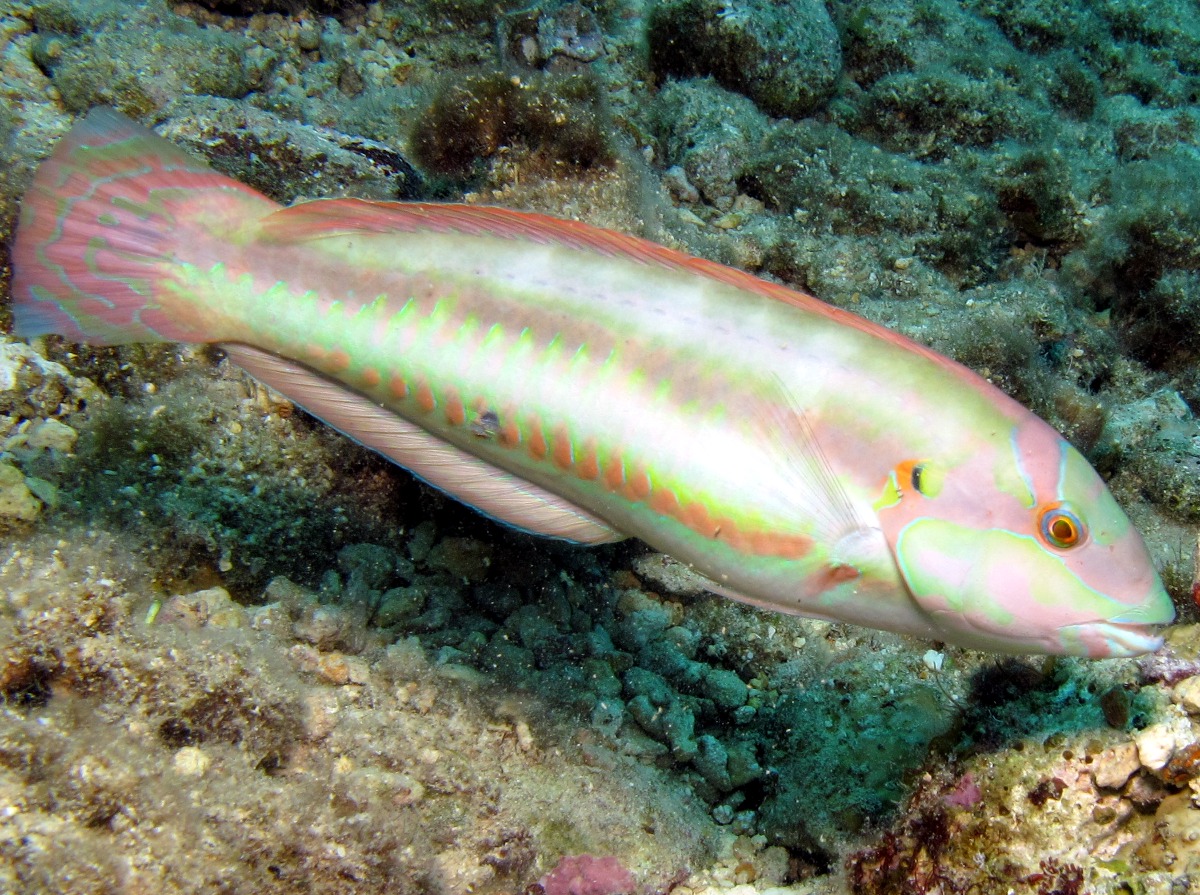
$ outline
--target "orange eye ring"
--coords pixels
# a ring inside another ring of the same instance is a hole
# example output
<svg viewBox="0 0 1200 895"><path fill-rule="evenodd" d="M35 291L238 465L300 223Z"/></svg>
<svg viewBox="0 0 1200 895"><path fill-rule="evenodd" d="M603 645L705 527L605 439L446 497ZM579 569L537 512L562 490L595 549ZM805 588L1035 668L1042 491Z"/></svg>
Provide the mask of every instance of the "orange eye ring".
<svg viewBox="0 0 1200 895"><path fill-rule="evenodd" d="M1084 541L1086 534L1086 529L1080 517L1064 504L1058 503L1044 508L1039 515L1039 531L1043 541L1049 545L1061 549L1069 549L1078 545Z"/></svg>

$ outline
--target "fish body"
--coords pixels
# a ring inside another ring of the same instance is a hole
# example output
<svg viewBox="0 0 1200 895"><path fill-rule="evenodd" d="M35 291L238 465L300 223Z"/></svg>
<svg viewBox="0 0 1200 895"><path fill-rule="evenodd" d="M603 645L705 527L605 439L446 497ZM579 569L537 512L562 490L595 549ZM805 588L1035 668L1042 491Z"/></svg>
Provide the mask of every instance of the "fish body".
<svg viewBox="0 0 1200 895"><path fill-rule="evenodd" d="M332 425L484 512L527 530L591 544L635 535L708 576L718 592L773 609L995 650L1100 656L1131 655L1158 647L1153 626L1170 622L1174 612L1140 537L1085 459L1043 421L965 368L897 334L787 288L641 240L573 222L494 208L331 199L281 207L109 110L95 110L72 130L41 169L24 202L14 252L14 314L20 334L54 332L86 342L187 341L220 343L235 361Z"/></svg>

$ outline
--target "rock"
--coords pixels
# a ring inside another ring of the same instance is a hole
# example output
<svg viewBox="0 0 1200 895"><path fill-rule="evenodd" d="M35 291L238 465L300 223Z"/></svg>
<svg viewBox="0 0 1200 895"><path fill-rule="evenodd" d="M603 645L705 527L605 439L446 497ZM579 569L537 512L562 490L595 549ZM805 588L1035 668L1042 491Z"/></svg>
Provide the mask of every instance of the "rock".
<svg viewBox="0 0 1200 895"><path fill-rule="evenodd" d="M697 751L692 764L705 780L718 791L723 793L733 789L727 767L728 753L723 744L713 736L705 734L696 738Z"/></svg>
<svg viewBox="0 0 1200 895"><path fill-rule="evenodd" d="M292 623L292 634L295 638L312 644L319 649L330 649L342 645L343 635L350 623L347 613L337 606L310 606Z"/></svg>
<svg viewBox="0 0 1200 895"><path fill-rule="evenodd" d="M30 490L21 471L10 463L0 463L0 517L27 522L35 520L42 510L42 504Z"/></svg>
<svg viewBox="0 0 1200 895"><path fill-rule="evenodd" d="M346 545L338 554L338 565L347 578L346 591L351 599L363 599L367 592L380 591L395 568L397 556L394 552L382 546L368 543Z"/></svg>
<svg viewBox="0 0 1200 895"><path fill-rule="evenodd" d="M1159 779L1147 774L1140 774L1134 778L1125 794L1125 798L1141 813L1149 813L1154 811L1169 793L1166 787Z"/></svg>
<svg viewBox="0 0 1200 895"><path fill-rule="evenodd" d="M650 643L639 655L639 660L644 666L668 679L676 686L688 692L694 692L706 673L712 671L705 664L690 659L672 642L665 640L657 640Z"/></svg>
<svg viewBox="0 0 1200 895"><path fill-rule="evenodd" d="M388 627L409 622L419 616L425 607L426 599L426 590L417 584L412 586L392 588L384 592L374 618L374 623L379 627Z"/></svg>
<svg viewBox="0 0 1200 895"><path fill-rule="evenodd" d="M769 120L749 98L724 89L708 79L668 83L660 93L658 104L658 130L666 162L673 166L664 177L664 184L677 200L694 204L702 195L707 202L722 211L732 210L739 189L738 180L744 161L760 148L768 132ZM660 565L668 575L672 566L687 569L673 560L664 563L661 553L640 558L634 565L639 575L656 581L654 568L641 569L641 565ZM680 580L685 590L667 590L673 592L695 592L704 585L693 572Z"/></svg>
<svg viewBox="0 0 1200 895"><path fill-rule="evenodd" d="M303 700L303 711L302 720L305 738L314 741L318 741L328 736L337 726L340 709L337 698L332 691L320 690L307 694Z"/></svg>
<svg viewBox="0 0 1200 895"><path fill-rule="evenodd" d="M276 576L270 580L263 592L263 600L268 603L278 603L288 611L298 613L306 606L317 603L319 599L317 594L283 576Z"/></svg>
<svg viewBox="0 0 1200 895"><path fill-rule="evenodd" d="M612 696L598 699L592 710L590 723L593 728L610 737L615 737L624 721L625 715L625 703L618 698Z"/></svg>
<svg viewBox="0 0 1200 895"><path fill-rule="evenodd" d="M1170 716L1165 720L1150 726L1134 735L1133 739L1136 744L1141 765L1149 770L1158 771L1165 767L1176 750L1190 744L1195 738L1187 717L1181 709L1176 709L1176 714Z"/></svg>
<svg viewBox="0 0 1200 895"><path fill-rule="evenodd" d="M727 769L730 779L730 783L733 788L739 788L762 776L763 770L755 758L753 743L747 742L734 742L727 747L728 760Z"/></svg>
<svg viewBox="0 0 1200 895"><path fill-rule="evenodd" d="M1141 766L1137 745L1133 742L1127 742L1105 750L1096 759L1092 766L1092 774L1096 786L1105 789L1120 789Z"/></svg>
<svg viewBox="0 0 1200 895"><path fill-rule="evenodd" d="M660 707L668 705L674 697L672 689L661 676L642 668L635 666L627 671L624 676L624 684L629 696L645 696L653 706Z"/></svg>
<svg viewBox="0 0 1200 895"><path fill-rule="evenodd" d="M330 683L338 686L353 683L353 673L350 669L350 661L349 656L339 653L324 653L317 661L317 677L322 678Z"/></svg>
<svg viewBox="0 0 1200 895"><path fill-rule="evenodd" d="M745 94L770 115L799 118L820 107L833 93L843 65L839 37L823 0L795 0L783 5L764 0L669 0L653 7L646 24L651 66L660 75L683 77L711 75L725 88Z"/></svg>
<svg viewBox="0 0 1200 895"><path fill-rule="evenodd" d="M337 652L321 654L317 659L314 670L319 677L332 684L340 686L349 684L364 685L370 680L369 668L364 660Z"/></svg>
<svg viewBox="0 0 1200 895"><path fill-rule="evenodd" d="M633 569L638 576L652 583L668 594L688 596L705 592L706 579L691 570L685 565L663 554L649 554L638 558L633 563Z"/></svg>
<svg viewBox="0 0 1200 895"><path fill-rule="evenodd" d="M200 748L193 746L184 746L177 750L173 759L172 764L175 771L182 776L189 777L199 777L204 775L211 763L211 758Z"/></svg>
<svg viewBox="0 0 1200 895"><path fill-rule="evenodd" d="M26 445L32 448L57 450L65 453L72 452L79 434L71 427L54 419L45 419L36 423L31 427L26 439Z"/></svg>
<svg viewBox="0 0 1200 895"><path fill-rule="evenodd" d="M78 409L82 400L95 397L99 390L86 379L74 377L62 364L45 359L31 346L23 342L0 342L0 414L17 418L47 417Z"/></svg>
<svg viewBox="0 0 1200 895"><path fill-rule="evenodd" d="M735 710L746 703L748 696L748 687L735 672L726 669L710 668L704 674L702 689L703 694L714 701L721 708L727 710Z"/></svg>
<svg viewBox="0 0 1200 895"><path fill-rule="evenodd" d="M1191 677L1177 683L1172 692L1172 700L1190 714L1200 714L1200 677Z"/></svg>
<svg viewBox="0 0 1200 895"><path fill-rule="evenodd" d="M646 733L669 746L676 760L685 762L693 759L699 750L694 737L695 718L691 711L679 700L672 700L664 707L654 705L646 695L639 695L630 701L627 707L630 714Z"/></svg>
<svg viewBox="0 0 1200 895"><path fill-rule="evenodd" d="M590 689L602 699L618 697L622 690L621 682L614 672L610 663L602 659L594 658L588 658L583 661L582 668Z"/></svg>
<svg viewBox="0 0 1200 895"><path fill-rule="evenodd" d="M687 172L678 165L672 165L664 174L662 178L663 185L674 202L679 203L693 204L699 201L700 196L698 191L689 180Z"/></svg>
<svg viewBox="0 0 1200 895"><path fill-rule="evenodd" d="M488 573L492 558L492 548L487 544L472 538L458 537L447 537L438 542L429 553L427 561L431 568L444 570L464 581L475 583L483 580Z"/></svg>
<svg viewBox="0 0 1200 895"><path fill-rule="evenodd" d="M223 587L214 587L194 592L170 597L163 605L157 617L160 623L176 624L186 628L198 628L206 626L221 627L243 627L246 623L245 611L232 600L231 595Z"/></svg>

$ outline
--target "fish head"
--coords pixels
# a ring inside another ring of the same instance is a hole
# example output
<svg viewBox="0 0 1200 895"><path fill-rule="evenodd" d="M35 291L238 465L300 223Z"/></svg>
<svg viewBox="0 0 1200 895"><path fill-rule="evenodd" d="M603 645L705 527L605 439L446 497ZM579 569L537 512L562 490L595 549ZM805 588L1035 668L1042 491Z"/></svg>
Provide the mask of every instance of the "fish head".
<svg viewBox="0 0 1200 895"><path fill-rule="evenodd" d="M1155 651L1162 643L1154 628L1171 622L1175 612L1140 535L1086 459L1041 419L1026 413L1015 422L1007 418L976 437L971 451L952 457L907 460L897 466L876 510L902 579L932 627L951 643L998 652L1120 657Z"/></svg>

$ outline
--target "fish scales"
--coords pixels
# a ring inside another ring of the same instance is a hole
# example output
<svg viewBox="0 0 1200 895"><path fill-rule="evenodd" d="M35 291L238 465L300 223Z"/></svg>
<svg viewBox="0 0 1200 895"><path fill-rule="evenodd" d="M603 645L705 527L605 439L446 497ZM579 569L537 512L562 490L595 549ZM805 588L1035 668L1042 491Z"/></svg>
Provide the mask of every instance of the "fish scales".
<svg viewBox="0 0 1200 895"><path fill-rule="evenodd" d="M690 417L691 432L716 424L710 443L716 449L726 406L754 401L752 385L739 385L718 368L697 371L699 331L651 312L643 322L634 310L636 296L617 296L578 284L561 285L554 272L579 267L581 249L558 249L546 255L539 271L510 269L503 243L492 253L476 249L469 270L437 270L441 284L415 290L412 285L432 283L429 259L441 259L454 252L456 235L437 234L427 239L411 239L403 251L360 238L309 248L335 256L311 268L372 270L373 259L386 254L388 269L366 275L365 291L396 299L358 299L342 287L288 274L297 324L284 328L274 325L279 293L255 288L238 298L246 331L226 334L226 339L259 343L282 355L301 358L320 371L352 383L377 401L421 422L426 429L540 482L572 477L581 503L585 492L603 491L671 512L682 523L708 516L727 520L705 534L736 540L746 525L738 516L754 517L730 499L689 487L690 480L721 480L715 476L688 476L698 459L687 443L657 438L660 418ZM586 312L604 308L606 300L625 308L627 324L650 337L621 337L605 319L598 322ZM491 412L500 426L516 425L509 437L485 444L468 424ZM288 250L277 258L268 253L258 258L258 272L267 280L295 269ZM220 275L196 300L206 305L232 288ZM564 310L559 296L572 292L574 305ZM379 383L364 382L363 370L376 371ZM395 382L413 385L396 397ZM700 505L686 517L680 508L692 503ZM753 445L740 443L726 449L746 451ZM494 264L481 263L494 253ZM491 335L485 351L483 333Z"/></svg>
<svg viewBox="0 0 1200 895"><path fill-rule="evenodd" d="M894 333L781 286L632 237L548 217L470 206L318 200L283 209L106 109L81 121L41 170L24 203L15 248L14 313L21 333L56 332L93 342L184 340L224 343L235 360L343 431L485 511L521 528L595 541L633 534L709 576L718 592L771 608L1004 651L1126 656L1157 646L1153 628L1174 614L1138 534L1084 459L1048 426L972 372Z"/></svg>

